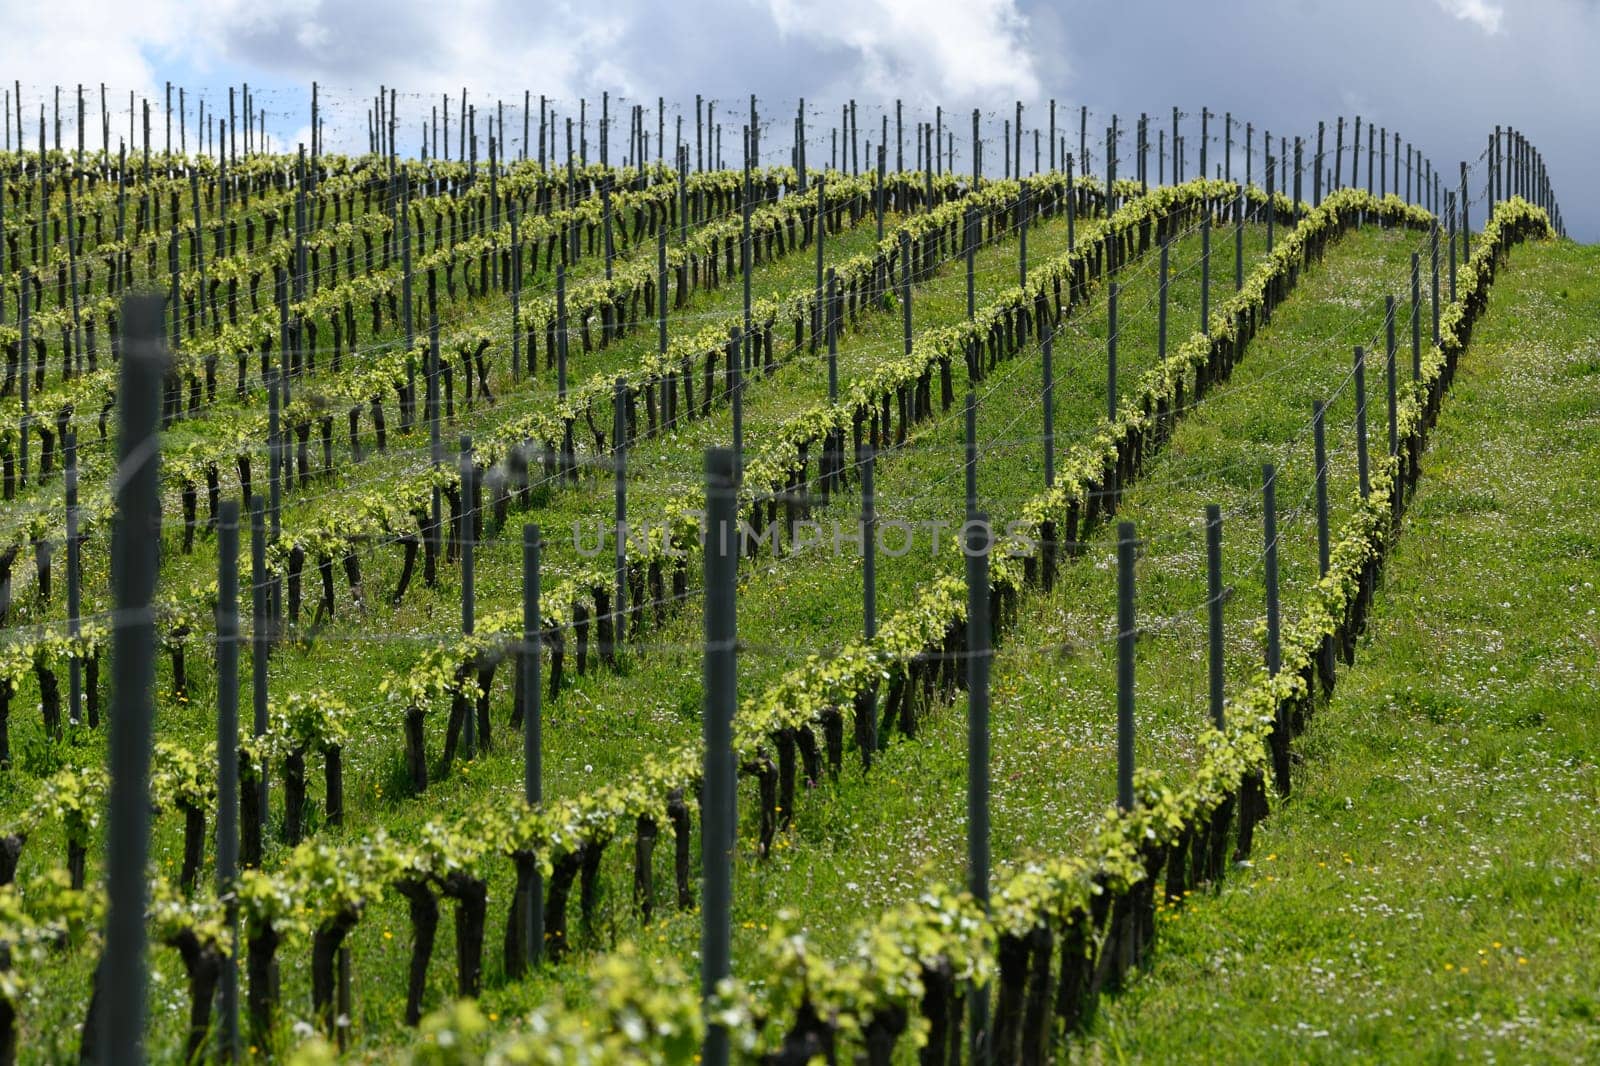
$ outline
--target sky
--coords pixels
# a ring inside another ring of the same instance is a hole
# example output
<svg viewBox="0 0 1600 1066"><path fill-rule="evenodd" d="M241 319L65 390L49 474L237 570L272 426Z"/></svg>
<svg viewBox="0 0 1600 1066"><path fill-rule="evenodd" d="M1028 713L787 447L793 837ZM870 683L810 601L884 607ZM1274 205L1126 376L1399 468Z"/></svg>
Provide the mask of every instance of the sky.
<svg viewBox="0 0 1600 1066"><path fill-rule="evenodd" d="M159 113L166 81L186 87L191 125L198 95L214 106L232 85L249 82L266 111L268 132L282 145L309 140L309 83L320 82L329 148L366 146L366 107L380 84L399 89L400 149L416 151L422 123L444 91L486 107L505 99L509 132L519 141L522 92L545 95L562 115L608 90L621 107L662 97L692 115L695 94L718 100L720 113L743 112L752 91L774 126L765 143L786 149L797 99L804 97L812 117L811 162L826 151L841 101L857 99L863 135L876 138L881 105L904 99L908 126L940 105L959 119L958 165L964 168L970 108L985 111L985 137L998 142L1001 122L1023 100L1027 126L1044 125L1050 98L1066 108L1090 107L1093 141L1115 112L1125 127L1146 111L1168 126L1173 105L1183 108L1186 140L1196 142L1201 107L1292 136L1313 132L1342 114L1398 130L1448 174L1479 156L1494 125L1516 126L1544 153L1572 236L1600 241L1600 200L1583 193L1600 186L1600 0L1235 0L1211 4L1122 0L615 0L599 3L394 0L209 0L203 5L170 0L52 0L10 20L0 43L0 78L19 83L34 137L40 100L62 84L67 113L77 83L89 89L88 144L100 143L99 84L109 86L113 146L128 129L128 91L157 102L156 147L165 135ZM1000 169L999 146L985 148L985 170ZM723 155L734 159L739 130L729 127ZM73 115L66 115L64 143L75 143Z"/></svg>

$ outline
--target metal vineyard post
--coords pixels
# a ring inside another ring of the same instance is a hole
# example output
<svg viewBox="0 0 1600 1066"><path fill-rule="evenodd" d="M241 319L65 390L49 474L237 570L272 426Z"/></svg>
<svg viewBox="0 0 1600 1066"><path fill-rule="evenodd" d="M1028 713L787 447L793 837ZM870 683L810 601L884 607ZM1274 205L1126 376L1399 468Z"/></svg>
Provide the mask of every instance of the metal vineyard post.
<svg viewBox="0 0 1600 1066"><path fill-rule="evenodd" d="M1135 675L1135 643L1137 635L1135 613L1135 566L1137 543L1134 523L1125 521L1118 524L1117 553L1118 566L1117 651L1117 806L1124 813L1132 811L1136 801L1134 789Z"/></svg>
<svg viewBox="0 0 1600 1066"><path fill-rule="evenodd" d="M1274 464L1262 465L1264 520L1264 552L1266 587L1266 666L1269 677L1275 677L1280 672L1281 660L1278 543L1276 504L1276 473ZM1273 732L1274 772L1277 789L1282 796L1289 793L1288 731L1289 727L1287 705L1280 701L1277 709Z"/></svg>
<svg viewBox="0 0 1600 1066"><path fill-rule="evenodd" d="M728 448L713 448L706 455L708 537L705 555L704 665L702 855L703 900L701 940L702 997L708 1002L731 971L731 884L736 810L732 721L737 706L735 582L737 578L738 548L736 540L737 454ZM709 1066L726 1066L729 1055L729 1035L725 1027L714 1022L707 1027L701 1061Z"/></svg>
<svg viewBox="0 0 1600 1066"><path fill-rule="evenodd" d="M220 503L218 521L218 598L216 616L217 704L216 743L217 765L216 884L218 898L227 898L237 874L239 840L238 715L239 618L238 599L239 502L229 499ZM239 1058L238 1005L238 918L236 905L227 906L227 942L219 984L219 1051L228 1062Z"/></svg>
<svg viewBox="0 0 1600 1066"><path fill-rule="evenodd" d="M146 866L149 848L149 782L155 665L155 619L151 609L159 568L161 514L158 431L161 383L169 356L163 342L163 299L158 296L131 296L122 301L125 344L120 365L117 500L118 519L113 530L112 566L115 614L112 629L113 690L108 757L110 778L107 818L107 909L103 972L112 978L104 983L105 1004L99 1046L136 1060L142 1057L146 979Z"/></svg>
<svg viewBox="0 0 1600 1066"><path fill-rule="evenodd" d="M1222 573L1222 526L1221 507L1210 503L1205 510L1208 594L1208 690L1210 718L1214 727L1220 731L1225 729L1224 688L1224 622L1223 618L1224 592Z"/></svg>
<svg viewBox="0 0 1600 1066"><path fill-rule="evenodd" d="M964 531L963 551L966 557L968 730L967 803L967 887L981 908L988 910L990 895L990 640L991 618L989 556L993 544L987 514L970 512ZM972 987L968 993L972 1063L989 1063L991 1048L989 988Z"/></svg>

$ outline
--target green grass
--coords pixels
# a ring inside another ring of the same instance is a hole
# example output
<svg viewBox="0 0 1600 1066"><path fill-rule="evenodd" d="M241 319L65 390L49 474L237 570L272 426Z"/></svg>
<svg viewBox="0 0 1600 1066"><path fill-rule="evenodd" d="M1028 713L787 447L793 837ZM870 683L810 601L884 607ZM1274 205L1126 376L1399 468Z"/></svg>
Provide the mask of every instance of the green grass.
<svg viewBox="0 0 1600 1066"><path fill-rule="evenodd" d="M460 432L480 433L536 406L553 404L556 386L554 371L513 378L510 355L511 296L508 288L449 300L441 287L439 309L442 344L448 346L453 331L469 326L488 327L500 333L489 354L491 390L500 402L493 404L456 402L457 412L445 429L449 450ZM389 421L389 451L377 454L369 416L363 411L361 434L364 462L350 462L342 410L335 426L336 473L332 480L318 475L304 488L294 473L294 447L286 452L287 471L283 488L286 530L293 532L297 517L309 515L360 486L426 466L428 450L424 425L402 432L392 394L383 397ZM252 353L248 369L254 383L240 399L234 391L235 362L230 354L218 363L217 399L166 429L162 445L169 455L191 447L212 448L218 436L230 434L241 417L259 420L263 430L251 453L257 492L263 492L269 463L265 431L266 391L260 385L259 356ZM313 396L405 340L399 322L386 316L382 330L372 333L364 311L357 316L363 330L356 351L346 351L340 372L333 371L331 350L321 351L319 369L295 380L293 393L298 400ZM178 586L215 580L215 552L204 550L205 533L196 535L200 549L190 555L180 554L181 494L176 478L163 483L163 510L178 520L169 526L170 549L164 560L163 580ZM586 353L573 343L570 369L574 386L593 374L621 371L655 348L655 329L646 324L605 348ZM79 434L80 479L86 497L112 474L110 439L98 439L98 409L80 409L75 418ZM31 478L2 518L19 524L37 511L62 508L63 457L58 453L53 477ZM669 326L696 325L700 316L737 308L741 290L725 278L717 289L696 288L686 305L669 315ZM756 297L786 289L810 274L812 259L803 248L755 269ZM863 251L876 243L870 212L829 239L835 255ZM532 306L554 300L555 270L543 270L544 257L537 257L541 268L527 271L522 297L525 320ZM107 568L94 565L109 547L90 553L84 593L87 611L109 602ZM569 292L604 276L604 256L590 251L586 239L583 253L567 270ZM60 621L60 596L49 606L22 595L15 604L13 618L23 622ZM655 241L645 238L637 242L620 242L615 260L620 266L655 254ZM222 497L238 496L241 488L232 458L219 468ZM414 324L417 337L426 339L428 322L421 309L425 279L419 275L415 286L420 311ZM399 275L398 248L386 267L379 250L374 259L377 275ZM347 283L341 256L337 283L327 257L321 263L326 285ZM414 262L421 262L434 237L430 226L425 243L419 234L414 243ZM313 468L321 469L320 439L314 431L310 450ZM20 569L14 580L21 591L31 587L32 570ZM689 228L693 233L730 215L710 214ZM92 547L108 542L107 528L90 529ZM240 312L250 314L247 287L241 283ZM324 348L331 343L331 330L325 323L319 335ZM270 307L270 275L260 297ZM463 224L459 239L466 242L475 235ZM464 396L458 365L454 392ZM885 225L895 225L899 216L889 215ZM40 407L53 412L47 396Z"/></svg>
<svg viewBox="0 0 1600 1066"><path fill-rule="evenodd" d="M885 903L914 894L929 877L960 881L964 720L958 707L929 719L919 740L892 745L869 783L856 771L853 754L839 786L823 786L801 803L795 831L781 840L771 861L742 858L737 876L736 947L760 940L775 911L793 910L792 924L803 929L825 950L846 947L852 927ZM1104 294L1090 313L1080 316L1057 348L1057 368L1077 369L1076 384L1068 396L1058 395L1063 440L1081 437L1103 405ZM897 482L912 489L901 504L927 515L942 505L947 515L960 507L960 476L949 477L940 492L933 487L942 470L923 465L943 455L947 467L960 442L952 418L919 439L915 457L896 457L911 475L896 474ZM1037 442L1024 439L1013 445L986 448L979 479L985 502L999 518L1011 513L1042 481ZM691 959L699 929L695 915L668 913L665 898L657 902L662 918L649 928L634 931L626 895L614 894L602 902L602 937L635 937L649 950ZM979 439L1019 441L1031 428L1008 427L1038 394L1037 364L1028 360L1004 369L987 384L997 386L983 409ZM1153 358L1155 317L1145 298L1154 295L1154 279L1135 275L1125 279L1123 350L1128 381ZM1389 261L1393 274L1412 240L1372 234L1346 237L1355 249L1337 246L1331 257L1343 286L1377 284L1363 279ZM764 658L785 653L762 639L768 614L782 616L784 626L796 629L793 585L784 584L781 598L746 595L742 602L757 604L751 651L741 659L741 680L766 669ZM1173 324L1194 322L1199 278L1187 274L1175 289ZM996 831L997 854L1020 852L1040 827L1019 825ZM802 605L824 584L855 584L821 568L804 571L797 580ZM563 966L550 973L572 998L583 997L582 968ZM527 997L520 987L488 993L487 1005L509 1012ZM1075 765L1082 753L1063 748L1041 763L1044 774ZM1037 730L1039 722L1022 720L1021 706L1013 701L1012 739ZM611 848L606 862L619 879L626 873L624 848ZM920 862L929 843L942 850L944 862ZM1299 294L1280 312L1280 324L1287 323L1302 299ZM1196 240L1180 251L1179 264L1192 264ZM1308 305L1319 299L1315 274L1308 281ZM1237 402L1241 414L1261 399L1247 396ZM746 856L750 856L754 826L745 824ZM1036 757L1013 746L1007 754L1025 761ZM997 795L1021 791L1001 783L997 774ZM741 614L741 633L750 633L748 609ZM746 785L744 810L752 809L755 800ZM997 752L1005 742L997 724Z"/></svg>
<svg viewBox="0 0 1600 1066"><path fill-rule="evenodd" d="M382 709L373 706L375 685L389 671L409 665L420 651L417 637L449 630L457 623L456 583L447 579L439 593L425 595L419 586L399 612L374 603L371 616L331 629L309 653L292 652L275 657L272 681L275 692L314 686L330 689L365 710L347 755L348 834L382 826L402 837L428 819L515 786L521 771L504 739L497 754L434 786L424 800L409 800L394 789L399 737ZM387 906L362 924L362 973L371 976L371 987L361 1003L365 1028L378 1032L397 1018L404 987L404 937L390 941L382 932L404 933L403 909L390 913ZM825 397L825 385L817 363L801 363L750 389L752 437L791 412ZM190 703L161 700L160 735L199 748L210 738L211 677L204 655L191 664ZM898 350L898 316L868 315L862 332L846 336L841 356L846 370L862 371ZM520 580L509 541L501 546L505 566L496 570L493 543L484 546L479 592L481 609L517 603L520 596ZM581 749L564 741L561 731L571 716L556 710L547 733L562 778L568 792L582 786ZM980 293L996 292L1014 277L1015 243L1007 242L978 256ZM919 321L936 322L964 315L964 275L949 269L935 282L937 299ZM618 773L632 767L627 753L642 750L653 738L628 734L629 720L618 712L578 739L630 737L635 746L619 748L605 768ZM683 442L670 439L643 449L698 451L701 440L726 431L728 415L723 410L708 421L689 427ZM153 857L169 875L176 868L180 845L176 820L158 820ZM796 254L757 275L762 285L795 284L813 268L808 257ZM30 842L23 865L60 862L59 827L44 827ZM1036 226L1031 246L1039 257L1065 250L1065 222ZM431 1001L444 997L452 986L447 945L442 941L432 972ZM609 486L587 482L579 492L556 498L603 509L609 514ZM28 801L35 778L28 772L1 780L8 808ZM33 773L51 768L63 754L32 744L19 767ZM851 255L871 236L870 220L852 233L829 242L832 255ZM497 678L495 722L504 722L510 695L511 674L506 670ZM84 980L85 953L78 953L58 975L64 989ZM710 297L724 313L737 307L738 287L729 285ZM668 736L682 738L698 730L692 719L673 715ZM370 588L393 580L368 558L364 567ZM645 692L660 675L637 674L632 680L635 692ZM443 715L434 718L430 747L436 756ZM68 1012L62 1020L70 1028L77 1012L69 999L56 1002ZM584 695L566 694L562 706L581 708ZM297 981L298 963L285 966L286 985ZM26 720L17 722L21 742L34 730ZM698 612L689 613L686 628L697 628ZM366 641L375 628L384 631L386 639ZM79 737L77 742L98 745L98 737ZM158 685L168 683L165 662ZM157 953L163 967L174 961ZM94 757L80 752L74 762Z"/></svg>
<svg viewBox="0 0 1600 1066"><path fill-rule="evenodd" d="M1371 230L1346 236L1258 337L1230 383L1181 424L1166 454L1128 491L1118 518L1136 521L1149 544L1141 570L1141 612L1179 616L1174 624L1152 626L1140 643L1140 760L1170 767L1186 759L1204 715L1203 615L1181 616L1205 597L1198 518L1205 500L1242 511L1228 542L1229 577L1237 589L1230 613L1232 674L1242 686L1261 655L1247 618L1260 612L1260 582L1246 569L1260 542L1255 455L1280 451L1309 412L1311 395L1325 395L1344 374L1343 348L1368 338L1383 320L1382 294L1401 285L1416 235ZM965 712L962 702L923 721L918 739L893 743L869 776L850 767L836 786L825 786L802 802L795 831L780 841L771 860L742 860L736 879L736 948L754 945L777 912L823 951L846 951L863 916L912 898L929 882L963 883L965 852ZM1112 532L1102 527L1084 558L1067 567L1053 595L1030 597L1013 635L1000 648L993 677L993 777L995 881L1031 854L1069 852L1114 796L1114 661L1110 639L1115 600ZM1028 491L1006 473L1027 463L1002 447L979 471L985 496L1001 504ZM668 914L643 936L686 960L695 947L699 924L693 915ZM1315 566L1314 539L1284 547L1287 601L1301 572ZM1009 417L1037 382L1022 374L996 417ZM1354 484L1354 449L1347 449L1342 484ZM1083 384L1068 404L1093 403L1095 389ZM1099 349L1075 337L1069 348L1100 358ZM1135 328L1123 336L1127 350L1141 351ZM1231 482L1216 475L1233 466L1246 470Z"/></svg>
<svg viewBox="0 0 1600 1066"><path fill-rule="evenodd" d="M698 710L698 611L689 611L653 644L679 642L669 658L640 651L621 674L601 673L561 698L547 730L550 795L573 792L604 773L627 773L633 756L662 740L683 740L699 732L691 713ZM432 789L422 801L408 800L391 789L399 739L380 716L368 714L347 758L348 834L381 825L402 839L424 821L492 793L511 794L521 773L508 745ZM743 620L748 632L765 622L797 647L848 638L858 626L854 585L797 559L747 577L745 603L754 605L759 617ZM406 926L403 906L392 900L374 908L358 929L354 944L360 977L358 1029L375 1036L393 1026L404 991ZM329 641L308 658L297 677L290 655L275 664L274 685L317 684L366 699L390 656L415 654L412 643L402 640L368 646ZM958 452L959 415L953 411L922 432L915 447L884 463L879 493L885 503L915 498L931 469L946 475L941 497L952 514L959 511L960 478L948 476ZM1063 338L1057 366L1083 369L1083 388L1062 387L1058 394L1064 442L1082 434L1104 405L1102 377L1093 371L1103 360L1104 297L1084 310L1070 345ZM1124 382L1129 384L1154 360L1154 274L1153 262L1132 265L1124 305ZM985 457L985 493L1001 512L1038 488L1039 467L1003 450ZM994 438L1030 391L1037 396L1037 363L1025 357L1003 367L991 383L1007 387L986 410L981 433ZM898 352L899 316L870 316L860 333L849 338L841 356L847 366L867 367L878 354ZM964 277L957 270L940 278L916 299L918 321L928 326L965 314ZM1175 258L1174 335L1196 319L1198 277L1193 268L1198 239L1191 236ZM609 928L631 921L621 846L608 854L603 924ZM798 576L817 605L804 634L783 634L787 621L764 618L769 610L797 602L784 596L784 583ZM205 737L209 699L197 683L192 709L170 708L162 727L197 744ZM821 398L818 367L796 366L770 385L792 407ZM1002 246L979 258L980 293L994 293L1013 278L1015 250ZM928 574L927 554L918 552L885 576L884 611L892 609L897 588L907 588ZM452 987L449 928L445 928L430 974L430 1003L444 999ZM487 564L479 591L485 603L515 602L517 574L508 566L499 589ZM1029 242L1039 259L1065 248L1065 225L1037 227ZM175 869L178 845L175 822L165 820L157 841L157 859ZM635 700L657 700L662 690L679 695L667 713L642 723ZM285 955L286 1008L293 1016L301 966L293 951ZM454 608L448 588L429 605L449 621L426 620L420 624L452 625ZM503 675L497 688L495 719L503 722L510 678ZM775 672L782 662L747 658L755 678ZM82 958L57 975L65 988L82 979ZM784 411L779 406L751 420L755 432ZM503 900L508 888L496 868L492 899ZM492 940L486 959L492 984L499 957ZM601 505L610 504L603 486L585 494ZM1260 251L1262 234L1250 232L1250 254ZM60 847L43 834L28 847ZM844 502L844 514L854 517L854 503ZM575 969L567 966L556 973L562 980Z"/></svg>
<svg viewBox="0 0 1600 1066"><path fill-rule="evenodd" d="M1080 1054L1087 1061L1577 1061L1600 1053L1600 815L1600 726L1600 624L1596 620L1599 424L1600 253L1568 243L1541 243L1513 251L1448 397L1358 658L1298 745L1302 759L1293 796L1258 831L1255 865L1164 918L1151 969L1123 997L1105 1003Z"/></svg>
<svg viewBox="0 0 1600 1066"><path fill-rule="evenodd" d="M1245 1061L1453 1056L1464 1048L1514 1058L1583 1058L1595 1039L1595 734L1594 495L1582 472L1596 469L1597 334L1589 253L1564 244L1516 251L1451 393L1358 664L1303 739L1296 795L1260 831L1256 866L1185 910L1166 913L1152 971L1103 1009L1076 1057ZM1119 515L1140 531L1139 761L1169 769L1184 764L1205 713L1203 504L1224 505L1230 692L1248 683L1261 662L1261 461L1276 461L1286 621L1316 575L1308 419L1312 399L1327 398L1334 530L1356 490L1350 348L1381 337L1383 295L1402 294L1416 234L1367 230L1346 235L1256 339L1228 384L1197 407L1125 497ZM842 951L861 921L936 880L959 884L964 863L965 712L960 700L925 719L916 740L895 740L869 777L848 756L843 778L810 794L771 860L754 859L754 821L745 818L736 882L735 959L785 910L821 951ZM1069 852L1112 798L1114 543L1103 523L1050 595L1030 595L994 667L995 879L1032 854ZM700 611L692 605L625 655L620 671L596 670L560 698L547 728L547 795L568 795L629 770L640 755L698 735ZM755 691L810 651L839 645L859 628L859 561L817 551L748 568L741 581L741 692ZM500 747L414 800L395 792L399 734L370 707L347 757L347 835L381 827L404 840L426 822L494 794L517 802L521 765L504 729L511 677L500 672L493 709ZM416 640L456 624L452 584L331 629L313 651L279 658L273 685L329 687L365 708L377 677L414 657ZM1037 352L1027 351L980 385L980 503L1002 521L1042 485ZM353 934L357 1055L379 1062L395 1055L409 934L402 900L375 904ZM878 490L884 516L955 518L961 505L959 407L918 428L906 450L882 460ZM619 839L606 852L599 919L581 945L603 951L626 939L692 967L699 916L671 910L668 836L657 853L657 922L640 928L630 901L631 847ZM1104 409L1104 292L1074 316L1056 345L1058 448L1085 438ZM78 949L42 970L21 1022L43 1059L70 1056L91 954ZM499 938L510 872L492 863L484 1010L510 1019L541 998L586 996L585 965L569 962L513 986L500 981ZM699 450L727 435L726 411L639 452L638 508L697 483ZM1123 281L1120 382L1128 388L1154 360L1154 261L1131 264ZM820 396L820 368L800 360L751 393L748 440ZM174 952L154 950L151 1032L158 1048L180 1038L186 1003ZM869 316L841 351L841 378L899 351L899 314ZM922 549L882 562L880 618L950 561ZM503 536L480 554L480 609L517 602L517 546ZM913 304L922 327L964 315L964 279L957 269L921 288ZM1192 331L1198 302L1193 236L1176 248L1171 339ZM609 519L609 488L603 481L557 497L538 517L548 524ZM199 663L194 705L163 708L163 729L200 744L209 718L209 668ZM309 1012L305 945L283 951L285 1025ZM453 933L444 921L430 971L428 1005L453 994ZM1370 359L1367 379L1373 455L1386 444L1382 359ZM1014 278L1014 247L980 256L980 292ZM59 861L59 835L47 829L30 842L22 865ZM172 871L179 855L176 819L164 819L154 857ZM1231 290L1231 241L1218 237L1213 295ZM1064 247L1064 227L1044 227L1029 238L1038 260ZM853 492L817 515L850 520L858 503ZM368 587L391 585L393 575L367 561ZM1399 367L1409 369L1408 328L1402 324ZM1263 234L1249 231L1247 256L1260 254ZM398 639L361 641L374 628Z"/></svg>
<svg viewBox="0 0 1600 1066"><path fill-rule="evenodd" d="M373 694L379 679L411 668L425 644L448 632L459 623L459 573L444 568L439 588L431 591L416 583L403 605L393 609L373 598L365 618L348 609L308 647L281 657L273 667L273 687L321 686L368 710L367 722L382 722ZM697 647L698 612L690 609L665 632L650 633L623 665L624 678L600 670L552 707L551 749L560 753L560 729L570 716L563 710L597 704L638 706L667 696L666 706L698 713L698 666L691 649ZM630 513L637 522L657 516L673 496L697 489L703 448L729 438L732 414L724 407L678 432L639 442L630 452ZM547 502L518 518L541 523L546 530L545 570L547 585L583 561L575 548L574 529L591 530L611 524L612 486L608 477L585 478L575 490L553 493ZM745 428L752 447L791 414L826 399L825 377L815 361L796 360L771 379L753 379L747 393ZM522 586L520 540L514 533L486 539L477 550L477 601L479 612L519 605ZM841 376L844 381L898 352L898 316L868 315L841 347ZM555 784L566 771L605 774L629 767L641 746L659 739L637 715L621 721L613 714L601 720L602 741L624 724L636 746L596 748L600 755L547 764ZM964 309L964 277L949 269L929 286L928 322L949 320L958 301ZM389 777L397 748L381 738L352 754L356 774L369 773L381 789ZM365 554L362 575L370 590L392 587L398 576L398 553L391 549ZM694 688L693 692L674 696L676 685L662 689L659 647L677 644ZM1014 245L1003 244L980 255L981 277L993 286L1015 255ZM491 696L497 723L508 714L512 680L509 669L499 673ZM772 268L788 285L801 284L812 267L796 255ZM613 681L627 685L627 702L586 689ZM1052 238L1065 248L1065 225L1056 223L1037 232L1048 250ZM738 287L718 291L724 313L738 309ZM508 748L505 767L490 780L514 779L520 771ZM431 721L430 742L436 753L443 724L442 714ZM674 713L668 738L695 727ZM395 639L373 644L366 639L376 627ZM833 240L840 255L859 250L855 243ZM351 647L363 647L360 658L350 657ZM871 238L870 231L851 236Z"/></svg>
<svg viewBox="0 0 1600 1066"><path fill-rule="evenodd" d="M554 405L557 379L553 370L513 379L510 364L510 296L495 290L478 297L441 302L441 333L447 342L452 328L470 325L501 331L489 361L494 404L460 402L461 382L456 382L456 414L442 425L445 448L453 458L459 433L484 434L534 408ZM349 495L361 488L428 467L426 426L402 433L391 394L384 396L389 419L389 451L377 454L370 424L362 413L363 462L350 462L343 418L336 419L334 448L338 466L332 479L317 475L304 487L293 473L294 450L288 449L283 509L285 536L292 536L298 524L333 508L350 509ZM238 402L228 381L232 372L231 357L220 369L218 403L176 423L164 434L163 447L170 453L214 439L244 411L261 418L267 401L265 391L254 387ZM192 554L180 552L181 500L175 479L164 486L163 508L168 517L162 579L165 588L187 588L215 581L215 542L203 530L198 532ZM614 373L632 366L657 347L654 326L647 323L602 349L584 353L575 342L569 358L573 388L595 375ZM725 278L717 288L696 287L684 306L669 313L669 330L697 330L705 318L736 314L743 298L737 280ZM795 249L785 256L765 260L753 270L754 299L803 286L814 272L814 256L809 249ZM109 607L108 526L95 527L85 555L84 605L86 614ZM62 623L65 597L58 592L47 605L32 595L33 569L19 564L14 573L13 623ZM867 251L877 244L871 212L852 224L846 212L841 230L828 236L827 254L841 258ZM85 492L108 476L109 448L85 429L79 455ZM39 509L62 507L59 477L25 492L6 517L18 522ZM345 356L345 372L361 369L364 354L404 341L397 323L387 320L379 335L363 334L360 351ZM603 274L603 258L587 254L569 269L569 287L591 281ZM305 398L336 377L325 354L319 372L295 383L295 396ZM524 290L524 309L553 294L553 275L542 273L530 278ZM253 458L256 491L264 496L268 462L265 439L258 441ZM223 499L238 494L237 472L231 460L220 469ZM620 264L655 251L649 240L625 248L617 255ZM314 431L310 450L313 469L321 470L320 439ZM397 565L382 575L392 585L399 572ZM890 213L884 223L892 229L901 218ZM371 565L372 549L363 555L363 567ZM397 556L399 549L388 547L385 555ZM417 333L426 337L425 319ZM252 356L251 374L260 368ZM23 499L36 505L23 510ZM58 571L65 553L58 552Z"/></svg>

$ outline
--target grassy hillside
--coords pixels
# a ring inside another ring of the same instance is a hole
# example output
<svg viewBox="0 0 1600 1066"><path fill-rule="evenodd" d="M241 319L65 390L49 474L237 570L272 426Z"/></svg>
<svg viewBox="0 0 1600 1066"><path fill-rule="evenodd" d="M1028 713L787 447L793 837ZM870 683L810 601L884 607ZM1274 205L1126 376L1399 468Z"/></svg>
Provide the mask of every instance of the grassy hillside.
<svg viewBox="0 0 1600 1066"><path fill-rule="evenodd" d="M1600 252L1566 243L1541 243L1514 251L1448 400L1357 662L1299 744L1305 761L1293 797L1264 824L1251 871L1166 917L1151 971L1101 1012L1081 1056L1087 1061L1345 1061L1365 1055L1388 1061L1580 1061L1600 1054L1600 813L1600 621L1597 612L1600 440Z"/></svg>

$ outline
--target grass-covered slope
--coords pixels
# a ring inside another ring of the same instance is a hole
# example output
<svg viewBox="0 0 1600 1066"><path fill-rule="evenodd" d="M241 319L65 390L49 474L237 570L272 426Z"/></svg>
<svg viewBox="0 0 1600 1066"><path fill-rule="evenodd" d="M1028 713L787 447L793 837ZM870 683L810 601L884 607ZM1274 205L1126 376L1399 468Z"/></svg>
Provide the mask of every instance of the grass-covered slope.
<svg viewBox="0 0 1600 1066"><path fill-rule="evenodd" d="M1356 664L1298 745L1304 760L1293 797L1260 830L1253 869L1165 918L1150 972L1102 1010L1083 1055L1089 1061L1171 1061L1586 1061L1600 1052L1600 640L1595 584L1600 578L1600 494L1593 475L1600 467L1600 255L1592 248L1546 242L1513 251L1447 401Z"/></svg>

